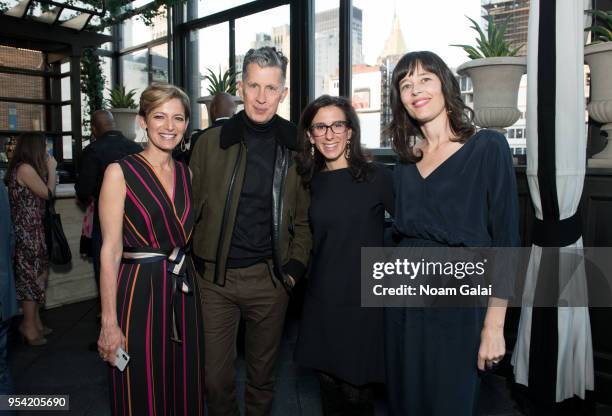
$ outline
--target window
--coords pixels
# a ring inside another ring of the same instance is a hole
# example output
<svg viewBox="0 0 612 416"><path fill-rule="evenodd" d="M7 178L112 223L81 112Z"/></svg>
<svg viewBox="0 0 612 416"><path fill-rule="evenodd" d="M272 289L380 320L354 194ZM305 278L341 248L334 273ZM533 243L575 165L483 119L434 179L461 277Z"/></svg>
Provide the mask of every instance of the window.
<svg viewBox="0 0 612 416"><path fill-rule="evenodd" d="M167 36L167 22L165 6L161 6L160 10L163 10L163 13L153 19L152 25L147 26L142 19L135 17L125 21L121 26L121 48L125 48L141 44Z"/></svg>
<svg viewBox="0 0 612 416"><path fill-rule="evenodd" d="M189 53L188 59L191 70L187 74L191 77L188 81L189 87L189 94L192 101L192 124L194 128L206 128L209 124L207 106L196 102L199 98L210 95L207 90L209 83L204 77L209 74L207 70L210 69L214 74L224 73L229 67L229 24L226 22L218 25L211 26L195 31L190 34Z"/></svg>
<svg viewBox="0 0 612 416"><path fill-rule="evenodd" d="M137 100L142 92L149 85L148 68L148 50L145 49L121 56L121 83L127 90L136 89L136 95L135 99Z"/></svg>
<svg viewBox="0 0 612 416"><path fill-rule="evenodd" d="M168 43L163 43L163 44L155 46L150 49L151 65L151 80L154 82L168 82L169 78L168 69Z"/></svg>
<svg viewBox="0 0 612 416"><path fill-rule="evenodd" d="M242 70L242 66L246 52L252 48L257 48L265 46L274 46L278 50L282 51L285 56L290 60L290 43L289 6L285 5L241 18L235 21L236 47L236 66L238 70ZM277 113L282 117L286 119L290 119L290 101L288 96L280 105ZM287 70L285 86L290 88L290 65L288 65ZM270 22L274 23L270 27Z"/></svg>
<svg viewBox="0 0 612 416"><path fill-rule="evenodd" d="M254 0L191 0L190 10L190 14L189 18L195 18L208 16L222 11L248 3Z"/></svg>
<svg viewBox="0 0 612 416"><path fill-rule="evenodd" d="M323 94L338 95L339 45L339 0L315 0L315 11L314 34L315 39L314 62L315 71L314 78L314 94L315 98Z"/></svg>
<svg viewBox="0 0 612 416"><path fill-rule="evenodd" d="M409 51L428 50L435 52L453 69L468 59L465 53L459 48L448 46L457 43L472 43L474 36L471 31L469 20L460 17L466 15L480 21L481 0L466 0L455 2L430 1L426 2L397 2L390 0L380 0L375 2L366 0L353 0L351 36L352 42L352 70L351 79L354 105L357 91L368 87L371 92L370 104L368 108L356 108L361 124L363 146L371 148L390 147L390 139L382 136L381 131L392 119L390 101L391 77L396 64L403 55ZM460 77L459 81L462 92L471 92L471 83L469 78ZM437 29L434 33L430 31L433 20ZM469 99L469 95L464 93L464 98Z"/></svg>

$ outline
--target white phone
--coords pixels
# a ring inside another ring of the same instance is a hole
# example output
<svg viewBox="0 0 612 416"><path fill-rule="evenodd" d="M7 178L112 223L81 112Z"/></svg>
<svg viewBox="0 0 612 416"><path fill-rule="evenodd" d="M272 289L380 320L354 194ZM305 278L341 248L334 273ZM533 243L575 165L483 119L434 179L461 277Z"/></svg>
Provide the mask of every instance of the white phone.
<svg viewBox="0 0 612 416"><path fill-rule="evenodd" d="M130 356L120 347L117 348L116 355L115 365L120 371L124 371L124 370L128 363L130 359Z"/></svg>

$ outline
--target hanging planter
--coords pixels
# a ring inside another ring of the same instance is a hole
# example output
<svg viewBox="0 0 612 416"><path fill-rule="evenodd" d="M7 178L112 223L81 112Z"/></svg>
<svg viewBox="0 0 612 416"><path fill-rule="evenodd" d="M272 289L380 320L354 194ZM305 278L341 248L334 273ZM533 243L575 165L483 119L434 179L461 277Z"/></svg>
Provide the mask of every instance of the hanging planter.
<svg viewBox="0 0 612 416"><path fill-rule="evenodd" d="M589 160L589 167L612 167L612 76L610 75L612 67L612 11L589 10L588 12L596 16L604 24L588 27L584 31L593 31L595 43L585 46L584 50L585 62L589 65L591 81L590 101L587 108L591 118L603 124L601 128L607 135L607 143L604 149Z"/></svg>
<svg viewBox="0 0 612 416"><path fill-rule="evenodd" d="M476 21L468 17L472 24L471 28L475 30L479 36L476 40L478 46L462 45L450 45L463 48L471 60L459 66L457 71L459 75L469 76L472 81L474 96L474 123L480 127L495 129L505 133L504 128L513 125L520 117L520 112L518 108L518 91L522 75L526 73L526 57L516 57L522 45L514 47L503 38L509 21L507 20L498 28L491 16L487 16L488 25L486 34Z"/></svg>

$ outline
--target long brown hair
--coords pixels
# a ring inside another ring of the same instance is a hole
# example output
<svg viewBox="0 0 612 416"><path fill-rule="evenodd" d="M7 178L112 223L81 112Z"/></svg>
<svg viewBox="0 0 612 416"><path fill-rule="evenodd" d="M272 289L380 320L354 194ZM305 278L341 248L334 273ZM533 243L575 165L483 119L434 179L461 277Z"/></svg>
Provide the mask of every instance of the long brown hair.
<svg viewBox="0 0 612 416"><path fill-rule="evenodd" d="M442 90L451 130L457 138L450 140L465 143L475 132L475 127L473 123L473 110L463 102L458 81L443 60L433 52L427 51L409 52L401 58L393 71L391 93L391 102L393 119L387 128L387 133L393 138L392 147L399 157L402 163L419 161L420 156L415 155L413 151L417 137L423 138L423 134L419 123L408 114L401 100L399 85L400 81L407 75L412 75L419 66L425 70L436 75L440 79Z"/></svg>
<svg viewBox="0 0 612 416"><path fill-rule="evenodd" d="M42 133L34 132L20 134L17 139L17 144L8 165L5 177L5 183L7 184L14 170L21 164L25 163L31 165L42 179L46 178L47 174L46 153L46 141L45 137Z"/></svg>
<svg viewBox="0 0 612 416"><path fill-rule="evenodd" d="M325 169L325 159L320 152L315 151L314 158L311 154L311 144L307 133L313 120L320 109L331 106L336 107L343 112L349 127L352 131L349 147L350 157L348 160L349 168L354 180L360 182L365 180L372 167L369 165L368 155L361 146L360 135L360 128L359 119L349 100L343 97L334 97L327 95L322 95L309 104L303 111L298 127L298 140L301 146L300 151L296 157L297 171L300 176L305 187L309 187L311 180L315 173Z"/></svg>

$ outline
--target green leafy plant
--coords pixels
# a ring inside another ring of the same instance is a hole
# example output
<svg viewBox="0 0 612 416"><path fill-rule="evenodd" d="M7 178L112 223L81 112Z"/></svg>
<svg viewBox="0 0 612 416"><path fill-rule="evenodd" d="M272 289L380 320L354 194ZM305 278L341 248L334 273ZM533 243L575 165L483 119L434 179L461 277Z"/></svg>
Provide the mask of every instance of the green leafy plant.
<svg viewBox="0 0 612 416"><path fill-rule="evenodd" d="M134 89L127 91L123 85L120 85L109 91L110 95L109 106L112 108L123 108L136 109L137 107L134 98L137 90Z"/></svg>
<svg viewBox="0 0 612 416"><path fill-rule="evenodd" d="M477 46L458 44L449 45L451 46L460 47L464 49L470 59L479 59L489 57L516 56L522 47L522 44L513 48L511 42L507 41L504 37L509 21L509 17L499 28L496 24L492 16L488 15L485 19L488 21L486 34L476 21L467 16L466 17L474 24L470 27L478 33L479 37L475 38Z"/></svg>
<svg viewBox="0 0 612 416"><path fill-rule="evenodd" d="M204 75L203 79L208 81L209 85L207 88L208 93L213 96L221 92L226 92L233 95L236 93L236 76L241 72L235 73L233 69L229 68L222 74L220 68L218 73L213 72L210 68L206 68L208 73Z"/></svg>
<svg viewBox="0 0 612 416"><path fill-rule="evenodd" d="M604 11L591 9L593 10L586 10L585 13L592 14L595 18L595 24L584 29L586 33L587 32L592 32L592 43L608 42L612 42L612 10ZM602 22L599 24L596 22Z"/></svg>

